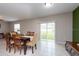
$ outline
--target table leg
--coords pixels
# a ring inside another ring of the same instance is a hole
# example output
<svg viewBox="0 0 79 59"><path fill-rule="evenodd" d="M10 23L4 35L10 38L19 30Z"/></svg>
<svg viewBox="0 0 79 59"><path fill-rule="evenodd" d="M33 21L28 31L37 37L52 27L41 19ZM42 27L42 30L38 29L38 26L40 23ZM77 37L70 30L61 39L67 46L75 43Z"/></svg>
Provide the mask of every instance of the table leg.
<svg viewBox="0 0 79 59"><path fill-rule="evenodd" d="M27 47L28 46L24 46L24 55L26 55Z"/></svg>
<svg viewBox="0 0 79 59"><path fill-rule="evenodd" d="M27 49L27 45L26 44L29 38L25 38L27 39L23 39L24 45L23 43L24 49L24 55L26 55Z"/></svg>
<svg viewBox="0 0 79 59"><path fill-rule="evenodd" d="M24 55L26 55L27 48L26 43L26 41L24 41Z"/></svg>

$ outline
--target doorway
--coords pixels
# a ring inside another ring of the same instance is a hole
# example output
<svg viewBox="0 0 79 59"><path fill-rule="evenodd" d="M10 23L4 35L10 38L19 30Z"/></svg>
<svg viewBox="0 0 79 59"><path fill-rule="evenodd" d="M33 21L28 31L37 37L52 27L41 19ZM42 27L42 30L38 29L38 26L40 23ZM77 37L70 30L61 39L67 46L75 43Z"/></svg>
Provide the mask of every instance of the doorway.
<svg viewBox="0 0 79 59"><path fill-rule="evenodd" d="M50 41L55 40L55 22L51 23L44 23L40 24L40 40L46 41Z"/></svg>
<svg viewBox="0 0 79 59"><path fill-rule="evenodd" d="M55 22L51 22L53 23L41 23L40 26L40 40L42 48L42 49L46 48L46 50L49 54L50 55L52 50L50 49L54 48L55 50ZM54 51L54 50L53 49L53 51Z"/></svg>

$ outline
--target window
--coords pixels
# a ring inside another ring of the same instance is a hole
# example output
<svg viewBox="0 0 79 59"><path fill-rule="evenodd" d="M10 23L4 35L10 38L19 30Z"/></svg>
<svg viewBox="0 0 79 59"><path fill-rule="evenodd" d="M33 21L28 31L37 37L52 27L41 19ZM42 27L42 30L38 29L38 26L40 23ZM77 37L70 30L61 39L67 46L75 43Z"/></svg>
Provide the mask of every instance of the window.
<svg viewBox="0 0 79 59"><path fill-rule="evenodd" d="M14 31L18 33L20 33L20 24L14 24Z"/></svg>

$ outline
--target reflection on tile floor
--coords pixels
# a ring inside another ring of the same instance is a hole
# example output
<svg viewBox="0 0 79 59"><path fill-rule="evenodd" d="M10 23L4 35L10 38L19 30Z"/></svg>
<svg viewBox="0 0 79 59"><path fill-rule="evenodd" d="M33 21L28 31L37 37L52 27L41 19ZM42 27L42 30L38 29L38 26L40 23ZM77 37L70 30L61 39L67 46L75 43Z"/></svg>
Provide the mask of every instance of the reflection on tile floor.
<svg viewBox="0 0 79 59"><path fill-rule="evenodd" d="M0 39L0 56L69 56L69 55L65 49L64 45L54 44L54 41L50 41L49 43L45 41L39 41L37 44L37 50L34 50L34 54L32 54L31 49L28 48L27 50L27 54L25 55L22 53L24 52L23 50L21 54L20 55L18 49L17 51L14 55L14 51L13 50L9 53L10 52L6 51L5 46L4 39Z"/></svg>

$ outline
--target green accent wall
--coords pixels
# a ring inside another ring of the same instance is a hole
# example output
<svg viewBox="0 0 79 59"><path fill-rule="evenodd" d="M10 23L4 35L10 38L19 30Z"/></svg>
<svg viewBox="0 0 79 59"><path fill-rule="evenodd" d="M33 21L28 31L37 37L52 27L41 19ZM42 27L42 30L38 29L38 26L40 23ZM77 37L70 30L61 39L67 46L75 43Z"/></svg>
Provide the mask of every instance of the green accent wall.
<svg viewBox="0 0 79 59"><path fill-rule="evenodd" d="M79 7L77 7L73 12L73 42L79 42Z"/></svg>

